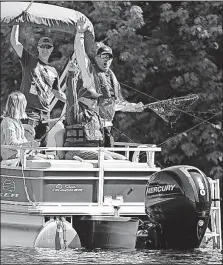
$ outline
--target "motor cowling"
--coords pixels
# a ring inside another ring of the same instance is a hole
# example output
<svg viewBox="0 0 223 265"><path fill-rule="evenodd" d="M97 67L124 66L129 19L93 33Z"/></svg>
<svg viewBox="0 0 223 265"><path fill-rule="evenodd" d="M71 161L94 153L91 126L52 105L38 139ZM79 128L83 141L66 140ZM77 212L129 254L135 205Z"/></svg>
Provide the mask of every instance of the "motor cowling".
<svg viewBox="0 0 223 265"><path fill-rule="evenodd" d="M182 165L183 166L175 166L164 169L152 175L147 184L145 195L145 210L149 220L153 225L153 229L148 232L148 242L152 242L150 239L150 234L156 234L155 244L148 245L148 248L164 248L187 249L199 247L207 227L210 213L211 203L211 194L210 185L206 176L204 173L195 167Z"/></svg>

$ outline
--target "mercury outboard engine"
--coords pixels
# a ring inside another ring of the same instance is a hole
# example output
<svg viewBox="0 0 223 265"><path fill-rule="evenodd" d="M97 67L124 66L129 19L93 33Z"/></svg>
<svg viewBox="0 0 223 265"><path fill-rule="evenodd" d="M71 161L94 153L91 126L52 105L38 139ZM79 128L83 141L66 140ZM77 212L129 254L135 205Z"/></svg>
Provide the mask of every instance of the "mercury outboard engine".
<svg viewBox="0 0 223 265"><path fill-rule="evenodd" d="M147 247L150 248L160 248L183 249L198 248L207 228L209 219L211 204L211 194L210 185L207 178L204 173L195 167L182 165L166 168L152 175L147 185L145 195L145 210L149 220L149 222L153 224L148 232Z"/></svg>

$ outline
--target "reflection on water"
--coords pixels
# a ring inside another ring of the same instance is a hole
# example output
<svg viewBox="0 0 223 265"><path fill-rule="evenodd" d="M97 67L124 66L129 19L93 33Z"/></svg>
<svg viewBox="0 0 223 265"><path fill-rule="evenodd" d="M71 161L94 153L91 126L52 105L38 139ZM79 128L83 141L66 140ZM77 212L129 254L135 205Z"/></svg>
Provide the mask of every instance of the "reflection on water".
<svg viewBox="0 0 223 265"><path fill-rule="evenodd" d="M23 248L19 247L15 248L9 248L5 247L1 249L1 263L4 264L221 264L222 258L222 253L218 250L214 250L210 248L190 250L190 251L157 250L124 250L120 251L114 250L99 250L88 251L84 249L72 250L70 249L57 251L49 249L41 249Z"/></svg>

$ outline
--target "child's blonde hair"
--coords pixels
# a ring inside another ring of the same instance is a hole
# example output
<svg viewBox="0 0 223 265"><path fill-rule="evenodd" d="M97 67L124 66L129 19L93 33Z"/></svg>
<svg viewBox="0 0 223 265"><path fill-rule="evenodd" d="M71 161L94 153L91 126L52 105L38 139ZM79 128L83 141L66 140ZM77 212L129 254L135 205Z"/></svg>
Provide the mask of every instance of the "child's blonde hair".
<svg viewBox="0 0 223 265"><path fill-rule="evenodd" d="M26 119L27 117L25 111L27 103L27 102L26 98L24 94L18 91L17 91L9 94L6 104L5 108L5 112L4 116L6 116L17 119Z"/></svg>

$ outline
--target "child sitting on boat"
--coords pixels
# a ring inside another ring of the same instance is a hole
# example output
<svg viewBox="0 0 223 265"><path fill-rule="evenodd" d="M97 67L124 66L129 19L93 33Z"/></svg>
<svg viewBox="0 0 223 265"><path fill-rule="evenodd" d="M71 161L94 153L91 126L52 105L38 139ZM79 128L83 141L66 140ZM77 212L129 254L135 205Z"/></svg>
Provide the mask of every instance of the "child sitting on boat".
<svg viewBox="0 0 223 265"><path fill-rule="evenodd" d="M1 156L3 161L7 160L6 164L11 163L17 165L19 162L20 151L12 146L39 146L38 142L34 140L28 140L25 136L25 130L23 125L20 119L24 119L27 117L25 111L27 103L26 99L24 94L18 91L11 93L8 97L6 104L5 111L1 125ZM26 133L33 135L35 134L34 130L30 127L26 126ZM13 147L4 147L4 145L10 145Z"/></svg>

